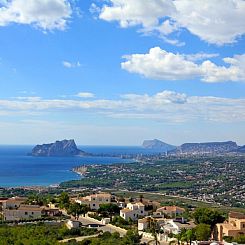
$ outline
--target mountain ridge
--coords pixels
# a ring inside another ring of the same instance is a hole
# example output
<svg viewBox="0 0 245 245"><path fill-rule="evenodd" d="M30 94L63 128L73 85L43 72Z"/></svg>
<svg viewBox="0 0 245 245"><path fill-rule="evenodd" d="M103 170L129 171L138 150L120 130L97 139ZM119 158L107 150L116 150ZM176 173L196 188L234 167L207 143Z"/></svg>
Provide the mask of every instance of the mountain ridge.
<svg viewBox="0 0 245 245"><path fill-rule="evenodd" d="M171 145L157 139L152 139L154 140L144 140L143 144L142 145L143 148L150 149L160 150L164 152L168 152L168 151L176 149L176 146Z"/></svg>
<svg viewBox="0 0 245 245"><path fill-rule="evenodd" d="M161 147L163 152L167 152L171 154L209 154L230 153L245 153L245 145L243 146L238 146L236 142L232 141L222 141L218 142L218 141L211 142L191 143L184 143L179 146L176 146L170 145L164 142L157 139L153 139L155 140L144 140L142 146L147 149L159 149L160 151ZM173 147L172 149L170 148Z"/></svg>

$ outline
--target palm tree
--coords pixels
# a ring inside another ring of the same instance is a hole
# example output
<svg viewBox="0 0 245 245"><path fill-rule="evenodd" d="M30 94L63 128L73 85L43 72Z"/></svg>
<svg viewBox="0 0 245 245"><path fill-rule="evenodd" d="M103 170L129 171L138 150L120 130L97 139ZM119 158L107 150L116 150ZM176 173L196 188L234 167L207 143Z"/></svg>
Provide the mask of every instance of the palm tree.
<svg viewBox="0 0 245 245"><path fill-rule="evenodd" d="M191 245L192 241L194 238L194 234L193 229L188 230L186 231L187 243L188 245L188 241L190 245Z"/></svg>
<svg viewBox="0 0 245 245"><path fill-rule="evenodd" d="M149 241L147 244L150 244L151 242L155 242L155 245L157 245L161 243L158 240L157 236L159 232L159 228L158 224L154 218L150 217L148 217L149 229L151 233L154 238L154 239Z"/></svg>

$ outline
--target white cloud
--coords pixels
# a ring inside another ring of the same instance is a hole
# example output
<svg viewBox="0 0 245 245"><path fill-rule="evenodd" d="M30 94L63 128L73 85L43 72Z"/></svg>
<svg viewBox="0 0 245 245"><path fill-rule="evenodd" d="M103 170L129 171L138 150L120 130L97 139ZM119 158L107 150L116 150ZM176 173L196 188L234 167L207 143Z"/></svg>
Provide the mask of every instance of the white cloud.
<svg viewBox="0 0 245 245"><path fill-rule="evenodd" d="M100 9L99 18L108 21L118 21L121 27L125 28L133 26L140 26L140 30L146 32L156 32L167 41L172 41L167 36L172 33L185 28L198 37L210 43L214 43L220 45L227 43L233 43L241 36L245 34L245 1L241 0L222 0L218 1L210 0L173 0L133 0L106 0L104 5ZM93 3L93 8L98 12L98 7Z"/></svg>
<svg viewBox="0 0 245 245"><path fill-rule="evenodd" d="M88 92L80 92L75 96L82 98L93 98L96 96L92 93Z"/></svg>
<svg viewBox="0 0 245 245"><path fill-rule="evenodd" d="M29 97L23 96L17 96L19 97L14 97L14 99L28 101L32 102L33 101L40 101L41 99L41 97L35 96L27 96Z"/></svg>
<svg viewBox="0 0 245 245"><path fill-rule="evenodd" d="M64 67L69 68L74 68L82 66L81 65L79 61L75 62L63 61L62 63Z"/></svg>
<svg viewBox="0 0 245 245"><path fill-rule="evenodd" d="M107 99L72 100L70 99L41 99L43 98L34 99L26 98L18 99L0 100L0 115L16 115L16 113L23 115L25 113L28 115L36 115L40 116L40 112L46 114L56 112L63 113L67 116L68 111L86 112L91 113L97 116L99 115L107 117L126 119L139 119L155 121L159 121L173 123L196 122L245 122L245 99L238 99L204 96L188 96L185 94L172 91L163 91L153 95L143 94L124 94L118 99L111 100Z"/></svg>
<svg viewBox="0 0 245 245"><path fill-rule="evenodd" d="M197 61L206 59L211 58L217 57L220 55L217 53L209 53L199 52L201 53L191 54L185 55L186 59L192 61Z"/></svg>
<svg viewBox="0 0 245 245"><path fill-rule="evenodd" d="M206 82L216 82L231 81L235 82L240 81L245 81L245 54L241 55L236 55L232 58L228 57L223 59L224 63L226 63L226 66L217 65L209 60L204 60L201 64L190 61L197 59L202 59L206 56L217 56L215 55L201 54L193 55L189 56L184 54L176 54L163 50L158 47L149 49L149 53L143 54L135 54L124 56L126 61L121 63L121 67L126 70L132 73L137 73L151 79L164 80L179 80L200 78L202 80Z"/></svg>
<svg viewBox="0 0 245 245"><path fill-rule="evenodd" d="M5 26L11 23L25 24L29 24L41 29L45 31L57 29L59 30L63 30L66 28L68 19L71 17L72 12L70 4L67 0L28 0L28 2L25 0L9 0L2 4L4 5L0 9L0 26Z"/></svg>
<svg viewBox="0 0 245 245"><path fill-rule="evenodd" d="M213 0L191 0L193 1L185 0L176 0L174 1L177 11L173 17L178 22L180 26L187 28L190 32L204 40L210 43L215 43L219 45L226 43L232 43L236 41L239 37L245 34L245 0L221 0L217 1Z"/></svg>

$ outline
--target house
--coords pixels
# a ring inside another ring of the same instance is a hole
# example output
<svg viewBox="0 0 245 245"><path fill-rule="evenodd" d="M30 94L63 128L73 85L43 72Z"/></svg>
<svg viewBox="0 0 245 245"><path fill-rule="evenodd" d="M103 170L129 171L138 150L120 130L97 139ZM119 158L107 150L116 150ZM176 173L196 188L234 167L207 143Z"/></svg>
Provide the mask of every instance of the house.
<svg viewBox="0 0 245 245"><path fill-rule="evenodd" d="M26 205L20 204L20 206L15 206L15 208L14 209L11 205L9 208L3 209L2 213L3 217L3 220L8 221L14 221L25 220L38 219L44 216L48 216L52 217L55 216L59 216L62 214L60 210L57 208L42 207L38 205Z"/></svg>
<svg viewBox="0 0 245 245"><path fill-rule="evenodd" d="M126 220L128 221L129 219L136 220L140 217L143 217L147 215L147 212L145 210L145 205L139 202L137 203L128 203L126 208L120 210L120 216Z"/></svg>
<svg viewBox="0 0 245 245"><path fill-rule="evenodd" d="M9 199L7 198L0 198L0 213L3 209L3 203L7 200Z"/></svg>
<svg viewBox="0 0 245 245"><path fill-rule="evenodd" d="M56 216L60 216L62 213L58 208L54 208L44 207L42 211L42 215L52 217Z"/></svg>
<svg viewBox="0 0 245 245"><path fill-rule="evenodd" d="M214 236L216 240L222 241L224 236L229 236L236 237L240 235L245 234L245 214L236 212L230 212L229 214L228 221L227 221L224 223L222 223L216 224L216 227Z"/></svg>
<svg viewBox="0 0 245 245"><path fill-rule="evenodd" d="M4 209L3 212L3 220L6 221L15 221L24 220L37 219L42 217L42 212L43 210L44 209L39 206L35 205L21 205L16 209Z"/></svg>
<svg viewBox="0 0 245 245"><path fill-rule="evenodd" d="M80 222L76 220L68 220L66 223L66 225L68 229L79 228L80 224Z"/></svg>
<svg viewBox="0 0 245 245"><path fill-rule="evenodd" d="M163 231L164 231L164 233L168 234L172 233L173 234L177 234L181 232L181 230L185 229L186 230L195 228L197 226L193 223L195 222L190 222L186 223L178 222L174 220L170 219L172 220L166 220L165 224L164 224L161 226Z"/></svg>
<svg viewBox="0 0 245 245"><path fill-rule="evenodd" d="M88 196L76 199L75 200L76 203L88 205L89 206L91 210L98 210L101 204L106 204L111 203L112 195L108 193L96 193L98 194L93 194Z"/></svg>
<svg viewBox="0 0 245 245"><path fill-rule="evenodd" d="M6 200L1 200L1 208L2 210L7 209L14 209L19 207L19 206L27 201L27 198L23 197L11 197L13 198L4 199Z"/></svg>
<svg viewBox="0 0 245 245"><path fill-rule="evenodd" d="M163 206L165 207L161 207L156 210L155 214L164 215L171 217L177 217L175 216L180 215L184 213L185 211L185 209L177 206Z"/></svg>
<svg viewBox="0 0 245 245"><path fill-rule="evenodd" d="M147 229L149 225L149 221L148 218L142 218L144 219L139 219L138 222L138 229L139 231L143 231Z"/></svg>

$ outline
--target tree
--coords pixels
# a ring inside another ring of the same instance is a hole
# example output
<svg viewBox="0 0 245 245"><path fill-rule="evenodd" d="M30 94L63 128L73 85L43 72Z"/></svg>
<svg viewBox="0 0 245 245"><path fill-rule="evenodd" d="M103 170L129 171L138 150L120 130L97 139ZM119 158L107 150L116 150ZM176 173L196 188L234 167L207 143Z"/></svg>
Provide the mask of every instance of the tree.
<svg viewBox="0 0 245 245"><path fill-rule="evenodd" d="M68 193L64 192L62 192L59 197L58 199L59 205L61 208L67 208L69 206L70 202L70 201Z"/></svg>
<svg viewBox="0 0 245 245"><path fill-rule="evenodd" d="M223 223L225 219L225 218L221 213L216 210L214 210L206 208L197 208L193 214L194 219L196 224L207 224L211 226L211 230L213 230L215 225L218 223Z"/></svg>
<svg viewBox="0 0 245 245"><path fill-rule="evenodd" d="M115 214L119 214L120 213L120 209L117 205L112 203L107 203L109 204L101 204L99 209L98 212L99 213L103 215L104 216L111 216Z"/></svg>
<svg viewBox="0 0 245 245"><path fill-rule="evenodd" d="M197 239L199 241L206 241L210 239L211 233L211 229L210 225L206 224L198 224L195 229L196 240Z"/></svg>
<svg viewBox="0 0 245 245"><path fill-rule="evenodd" d="M87 213L89 210L88 206L87 205L83 205L78 203L74 203L70 204L67 210L68 214L70 214L77 218L79 217L79 215Z"/></svg>
<svg viewBox="0 0 245 245"><path fill-rule="evenodd" d="M194 238L195 240L195 234L193 230L194 229L190 229L186 231L187 245L189 241L189 245L190 244L191 245L191 244L193 240Z"/></svg>
<svg viewBox="0 0 245 245"><path fill-rule="evenodd" d="M144 198L143 194L140 194L140 202L143 202L143 198Z"/></svg>
<svg viewBox="0 0 245 245"><path fill-rule="evenodd" d="M125 245L139 245L142 237L142 235L139 235L138 231L135 229L133 230L128 230L126 234L123 238L123 240L122 244Z"/></svg>
<svg viewBox="0 0 245 245"><path fill-rule="evenodd" d="M150 217L148 217L149 229L150 232L154 238L154 240L148 242L148 244L153 241L154 241L156 245L160 244L160 242L158 240L157 236L160 230L158 224L154 218Z"/></svg>

